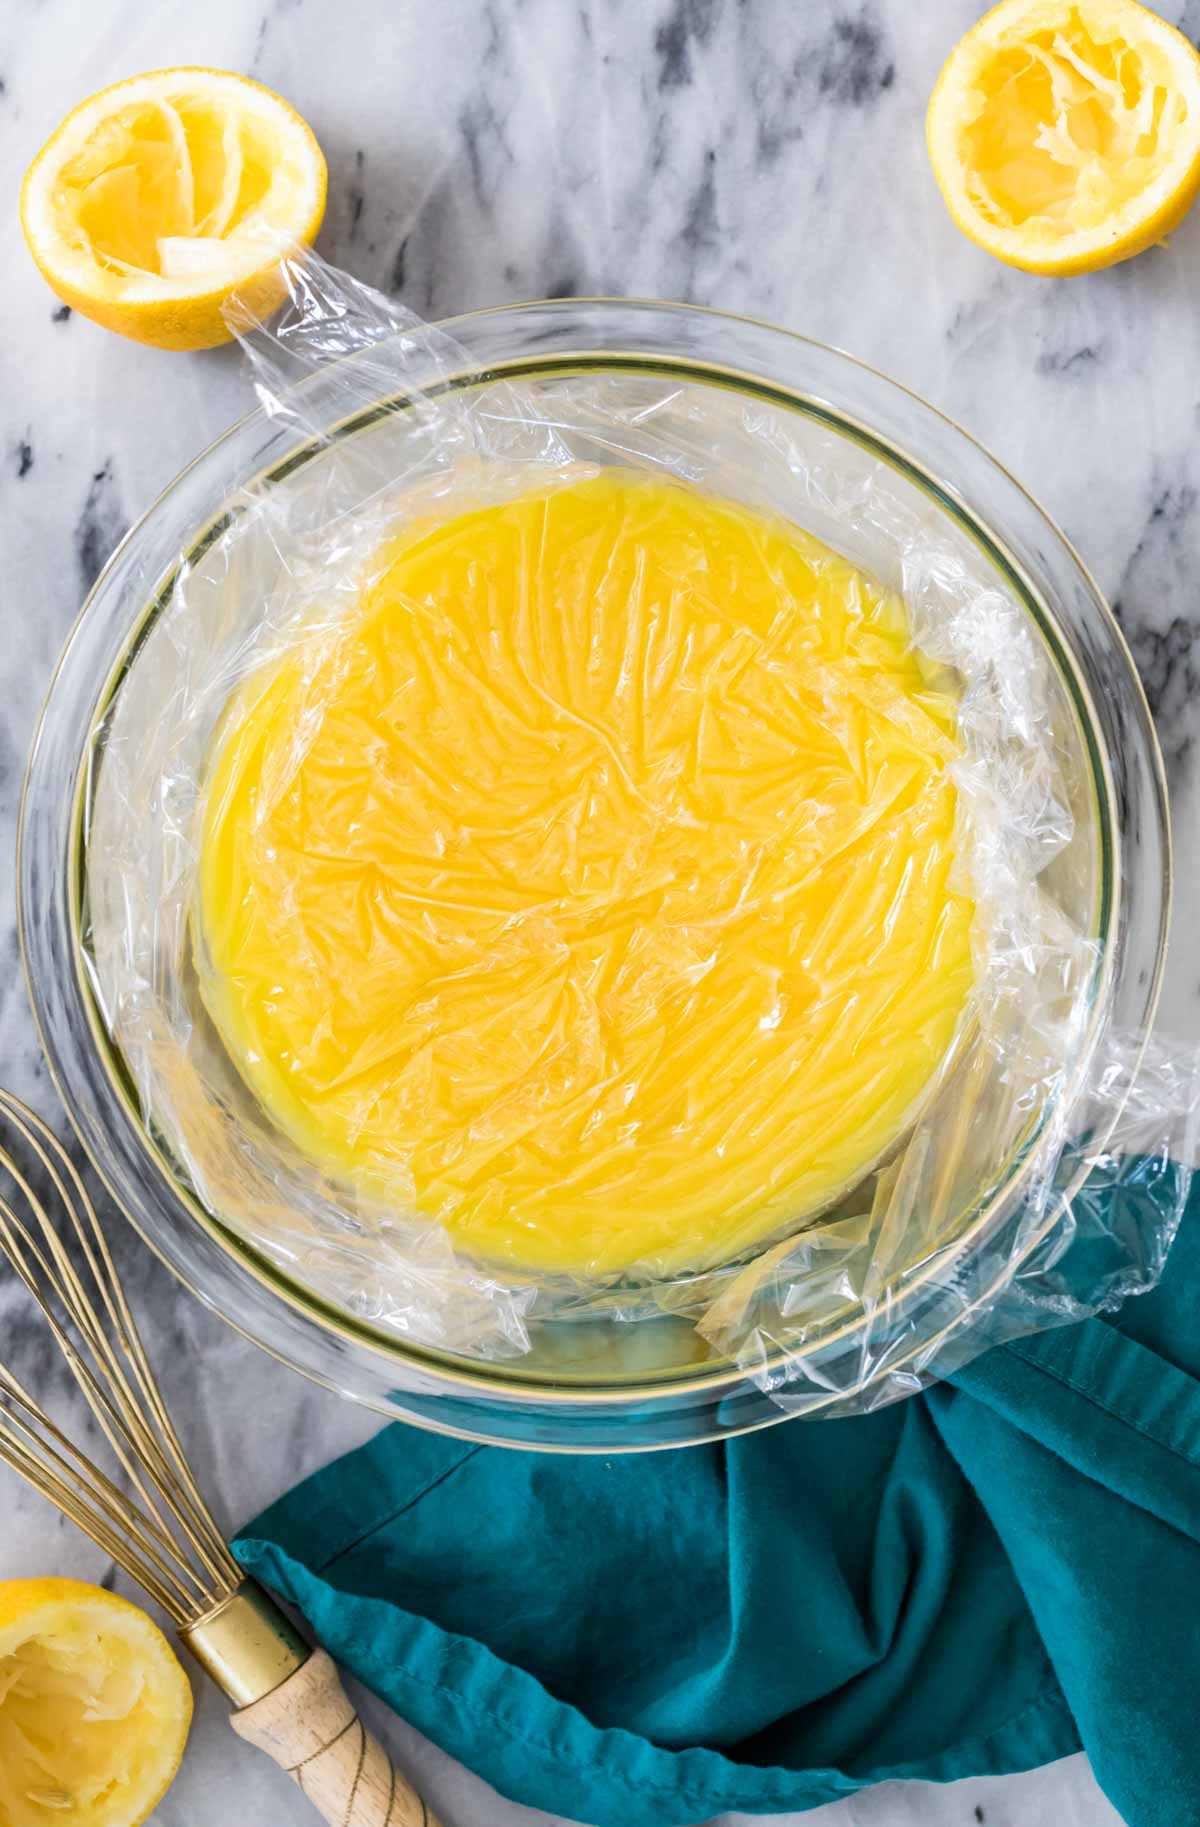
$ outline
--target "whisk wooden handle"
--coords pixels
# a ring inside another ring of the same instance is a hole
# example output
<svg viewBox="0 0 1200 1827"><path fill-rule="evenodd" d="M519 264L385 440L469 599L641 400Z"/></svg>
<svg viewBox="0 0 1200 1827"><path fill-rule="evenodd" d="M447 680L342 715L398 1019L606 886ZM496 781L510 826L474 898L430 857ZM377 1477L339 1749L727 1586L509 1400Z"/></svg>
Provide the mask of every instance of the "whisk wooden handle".
<svg viewBox="0 0 1200 1827"><path fill-rule="evenodd" d="M325 1652L318 1649L274 1691L232 1715L232 1725L239 1735L266 1752L294 1778L326 1821L337 1827L440 1827L437 1819L394 1766L384 1750L366 1728L343 1689L336 1666Z"/></svg>

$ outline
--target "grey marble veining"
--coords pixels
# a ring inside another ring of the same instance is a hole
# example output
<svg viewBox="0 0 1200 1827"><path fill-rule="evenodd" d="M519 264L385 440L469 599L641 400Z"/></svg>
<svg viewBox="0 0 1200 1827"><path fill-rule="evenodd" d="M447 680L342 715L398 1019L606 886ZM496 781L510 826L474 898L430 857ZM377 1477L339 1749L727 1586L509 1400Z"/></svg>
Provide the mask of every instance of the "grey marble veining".
<svg viewBox="0 0 1200 1827"><path fill-rule="evenodd" d="M322 251L428 316L542 294L624 293L679 298L756 314L846 348L922 393L986 442L1066 528L1116 606L1144 678L1169 765L1180 891L1167 1003L1177 1032L1200 1038L1200 611L1200 210L1162 250L1090 279L1045 283L1002 268L962 240L942 209L923 153L923 105L947 47L983 8L978 0L466 0L206 0L45 1L0 10L0 247L8 304L0 358L0 545L5 589L0 664L0 853L11 857L21 773L40 698L83 594L116 541L182 464L250 404L248 384L236 355L165 356L117 340L60 308L27 262L13 207L20 174L48 131L85 93L140 69L191 62L243 69L286 94L313 125L330 159L330 200ZM115 1235L137 1308L200 1470L233 1526L295 1478L369 1432L373 1422L276 1366L197 1306L122 1228ZM1116 1822L1080 1758L1037 1774L944 1788L893 1787L805 1818L822 1827L1100 1827ZM299 1826L314 1817L282 1779L232 1739L210 1694L180 1780L155 1818L160 1827ZM21 1488L0 1478L0 1576L55 1568L106 1577L105 1564ZM0 872L0 1080L52 1111L17 964L12 868ZM532 1827L536 1817L506 1805L377 1708L373 1714L453 1827ZM52 1375L35 1330L3 1299L3 1350L23 1375ZM1196 40L1200 0L1159 7Z"/></svg>

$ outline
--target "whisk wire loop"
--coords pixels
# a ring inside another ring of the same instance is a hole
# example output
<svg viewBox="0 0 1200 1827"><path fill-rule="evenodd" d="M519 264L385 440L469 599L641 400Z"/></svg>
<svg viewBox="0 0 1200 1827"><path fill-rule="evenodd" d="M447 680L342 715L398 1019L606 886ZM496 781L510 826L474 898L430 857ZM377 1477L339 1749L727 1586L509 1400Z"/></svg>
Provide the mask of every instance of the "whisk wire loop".
<svg viewBox="0 0 1200 1827"><path fill-rule="evenodd" d="M243 1576L197 1486L146 1356L99 1219L77 1167L48 1126L14 1095L0 1088L0 1119L11 1135L0 1139L0 1169L10 1182L11 1196L0 1196L0 1253L38 1305L65 1363L133 1494L127 1493L58 1427L30 1392L0 1363L0 1457L72 1519L180 1625L192 1624L237 1589ZM46 1179L45 1196L33 1184L39 1171Z"/></svg>

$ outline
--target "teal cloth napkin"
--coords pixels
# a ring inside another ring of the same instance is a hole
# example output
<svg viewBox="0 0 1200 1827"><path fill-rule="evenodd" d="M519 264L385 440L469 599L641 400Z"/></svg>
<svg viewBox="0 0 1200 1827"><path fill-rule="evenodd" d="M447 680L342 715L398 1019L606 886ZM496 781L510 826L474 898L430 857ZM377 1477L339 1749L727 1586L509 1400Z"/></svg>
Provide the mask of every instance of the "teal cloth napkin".
<svg viewBox="0 0 1200 1827"><path fill-rule="evenodd" d="M574 1459L479 1447L398 1426L311 1478L258 1518L235 1545L242 1564L298 1606L331 1653L428 1736L512 1799L600 1827L679 1827L725 1812L799 1812L890 1777L943 1779L1024 1769L1086 1747L1102 1786L1131 1827L1192 1827L1200 1821L1200 1265L1200 1185L1195 1185L1160 1286L1118 1312L998 1347L928 1393L861 1418L791 1423L718 1446L643 1456Z"/></svg>

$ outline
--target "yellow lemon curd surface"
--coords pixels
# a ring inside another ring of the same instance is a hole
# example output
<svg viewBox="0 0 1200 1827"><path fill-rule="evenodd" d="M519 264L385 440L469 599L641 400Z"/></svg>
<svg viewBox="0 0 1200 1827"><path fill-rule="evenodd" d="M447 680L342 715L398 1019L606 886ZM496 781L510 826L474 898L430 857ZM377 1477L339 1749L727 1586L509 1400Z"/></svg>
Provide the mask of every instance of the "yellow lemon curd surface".
<svg viewBox="0 0 1200 1827"><path fill-rule="evenodd" d="M353 609L334 629L313 634L242 687L217 736L202 833L197 954L203 997L233 1059L267 1113L328 1174L436 1222L472 1257L541 1271L664 1273L715 1262L828 1205L897 1139L952 1041L970 995L970 899L953 890L955 702L951 681L916 653L901 602L798 528L672 483L616 470L411 528L382 551Z"/></svg>

